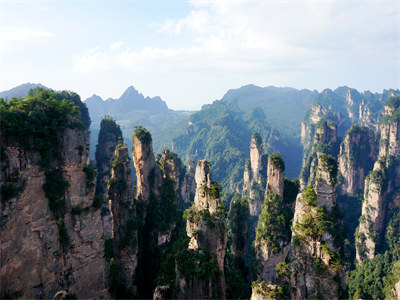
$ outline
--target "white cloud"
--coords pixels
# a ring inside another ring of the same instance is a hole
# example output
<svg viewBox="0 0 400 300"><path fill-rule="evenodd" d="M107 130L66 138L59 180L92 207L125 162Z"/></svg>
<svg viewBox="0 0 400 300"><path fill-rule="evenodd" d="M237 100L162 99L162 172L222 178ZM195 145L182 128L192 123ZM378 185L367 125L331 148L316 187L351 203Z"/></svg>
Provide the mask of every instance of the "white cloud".
<svg viewBox="0 0 400 300"><path fill-rule="evenodd" d="M110 46L110 50L113 51L119 48L123 45L123 42L121 41L119 42L114 43Z"/></svg>
<svg viewBox="0 0 400 300"><path fill-rule="evenodd" d="M338 85L344 83L360 88L368 89L371 82L378 82L381 86L390 75L384 76L375 70L387 69L388 74L396 74L398 33L397 6L396 2L380 2L290 1L285 2L273 1L260 2L192 1L193 8L183 19L168 19L153 30L159 34L174 35L176 39L183 35L191 37L191 44L178 44L165 48L156 46L133 50L119 42L111 45L108 49L95 49L74 55L75 70L80 72L121 71L132 74L132 78L138 74L149 79L149 86L155 82L155 78L161 79L168 74L171 83L166 89L176 82L176 86L185 81L188 87L186 93L174 96L178 99L184 99L193 94L194 84L187 83L189 79L199 83L201 87L208 86L233 88L237 84L254 83L264 85L274 84L307 88L324 88L336 81ZM200 92L196 101L205 103ZM368 74L360 73L360 70L371 70ZM164 91L173 97L172 92Z"/></svg>
<svg viewBox="0 0 400 300"><path fill-rule="evenodd" d="M38 30L34 30L29 28L23 28L7 27L3 29L3 30L0 34L0 41L3 42L17 42L30 40L35 39L45 39L53 38L57 37L52 33Z"/></svg>

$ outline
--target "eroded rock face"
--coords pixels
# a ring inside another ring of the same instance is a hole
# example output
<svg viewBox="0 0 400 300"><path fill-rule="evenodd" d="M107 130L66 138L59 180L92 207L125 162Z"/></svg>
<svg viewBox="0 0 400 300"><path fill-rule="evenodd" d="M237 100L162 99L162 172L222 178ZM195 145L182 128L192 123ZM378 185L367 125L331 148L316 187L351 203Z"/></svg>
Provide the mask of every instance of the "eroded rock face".
<svg viewBox="0 0 400 300"><path fill-rule="evenodd" d="M335 195L335 185L331 178L334 178L326 158L320 155L319 158L317 178L315 189L315 201L311 191L298 195L296 201L295 213L293 218L292 247L291 277L292 295L292 299L309 299L322 296L328 299L339 299L341 294L345 288L344 278L345 278L344 268L338 259L343 245L334 242L336 238L333 234L340 234L341 220L338 220L335 226L335 233L331 232L324 227L323 223L328 214L332 213L336 206ZM326 213L321 210L322 205L327 208Z"/></svg>
<svg viewBox="0 0 400 300"><path fill-rule="evenodd" d="M137 198L139 201L148 202L149 200L153 185L158 186L161 184L161 173L159 168L156 168L156 164L152 146L152 141L150 133L147 131L136 131L133 137L133 142L132 155L136 172L137 182ZM152 191L158 196L159 196L157 189L156 191Z"/></svg>
<svg viewBox="0 0 400 300"><path fill-rule="evenodd" d="M339 149L339 142L337 136L337 124L333 122L329 123L324 119L320 119L318 123L316 124L314 129L315 133L312 141L312 145L310 150L309 150L304 162L302 171L300 175L300 185L303 190L306 185L312 186L315 184L317 167L318 163L318 156L320 153L324 153L332 155L336 157L338 153Z"/></svg>
<svg viewBox="0 0 400 300"><path fill-rule="evenodd" d="M226 230L226 222L224 213L221 213L220 208L221 204L218 193L213 192L213 184L211 183L210 166L209 162L204 160L200 160L197 165L195 177L197 186L195 198L193 206L194 211L209 215L208 218L202 217L198 220L187 220L186 230L190 240L188 248L190 249L203 251L209 249L211 255L215 260L218 271L216 283L210 283L215 287L216 285L218 292L218 298L225 298L225 273L224 266L225 260L227 239ZM193 290L191 286L186 286L185 291L185 295L191 295ZM203 285L207 283L200 280L196 280L197 284ZM210 298L210 295L204 294L198 298ZM211 221L214 226L209 226ZM214 289L210 287L209 292Z"/></svg>
<svg viewBox="0 0 400 300"><path fill-rule="evenodd" d="M390 201L389 196L400 187L400 168L399 164L400 148L399 143L400 139L399 124L397 120L390 120L395 109L394 107L385 106L384 115L383 119L387 118L389 121L380 123L380 142L378 158L374 165L373 171L369 173L365 180L365 187L364 200L362 206L362 214L359 227L356 233L356 257L359 262L366 258L370 259L375 257L377 247L379 246L384 233L385 225L385 219Z"/></svg>
<svg viewBox="0 0 400 300"><path fill-rule="evenodd" d="M122 283L129 293L136 294L136 287L134 284L134 277L138 261L138 234L134 224L137 224L136 215L136 208L134 196L134 190L131 173L130 164L130 160L128 154L128 149L122 145L118 145L115 151L115 159L113 165L111 178L108 185L108 194L110 201L110 205L112 213L113 227L113 244L115 259L119 267L119 277Z"/></svg>
<svg viewBox="0 0 400 300"><path fill-rule="evenodd" d="M287 213L289 222L294 214L289 204L283 204L284 190L284 163L279 154L271 154L268 160L268 170L267 168L268 177L265 200L256 230L256 238L254 246L255 250L255 255L259 263L258 268L258 273L261 279L264 283L277 282L276 273L275 269L277 264L286 262L290 252L290 235L285 236L281 229L285 227L285 218L284 209ZM257 299L261 295L268 296L267 290L272 291L273 287L263 286L260 284L253 284L252 295L252 299ZM279 222L281 226L276 226Z"/></svg>
<svg viewBox="0 0 400 300"><path fill-rule="evenodd" d="M101 121L98 142L95 155L96 159L97 174L96 191L97 196L103 198L102 195L106 198L107 188L107 184L110 179L111 169L115 149L122 137L122 133L119 126L117 125L115 121L110 118L106 118ZM102 213L103 233L106 239L112 237L112 219L108 199L103 202L101 207Z"/></svg>
<svg viewBox="0 0 400 300"><path fill-rule="evenodd" d="M164 179L168 176L170 178L174 181L174 189L175 193L178 197L178 207L182 209L186 209L190 204L191 200L194 196L196 191L195 172L195 168L194 161L189 161L188 171L187 169L177 155L166 148L162 151L160 159L158 159L158 163L162 171Z"/></svg>
<svg viewBox="0 0 400 300"><path fill-rule="evenodd" d="M364 194L364 186L365 178L372 169L373 165L377 158L378 148L374 132L366 127L361 127L357 125L353 125L353 126L346 135L340 146L340 152L338 160L339 164L339 171L343 178L339 184L339 188L338 192L341 194L351 196L353 197L360 194Z"/></svg>
<svg viewBox="0 0 400 300"><path fill-rule="evenodd" d="M65 205L57 214L57 220L54 212L50 210L48 200L43 189L45 182L45 171L39 166L40 154L34 151L27 151L9 138L1 140L5 155L2 159L2 182L9 176L13 176L18 189L15 195L1 203L0 244L1 261L0 272L0 295L22 293L22 298L53 298L57 292L64 289L70 294L74 294L81 298L107 296L105 281L105 269L103 233L101 222L100 210L92 207L94 192L94 182L89 182L83 169L89 160L88 146L88 134L82 130L69 128L60 134L61 143L61 157L51 164L60 172L64 181L70 182L65 191Z"/></svg>

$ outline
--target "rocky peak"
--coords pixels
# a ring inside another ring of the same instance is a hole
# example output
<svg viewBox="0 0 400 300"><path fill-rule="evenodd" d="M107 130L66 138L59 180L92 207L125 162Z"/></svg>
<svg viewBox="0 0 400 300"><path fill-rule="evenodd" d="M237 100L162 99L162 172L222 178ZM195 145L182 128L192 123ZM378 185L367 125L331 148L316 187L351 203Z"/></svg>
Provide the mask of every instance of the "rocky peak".
<svg viewBox="0 0 400 300"><path fill-rule="evenodd" d="M225 268L224 270L227 240L226 229L226 213L219 200L219 195L221 187L217 184L211 182L210 165L208 161L200 160L197 165L195 178L197 186L195 198L192 208L185 212L187 220L186 231L190 240L188 248L192 250L201 252L208 251L215 260L218 271L216 278L216 282L207 281L205 290L200 293L191 290L197 286L204 286L206 282L199 278L195 279L196 284L192 284L192 287L188 286L180 286L186 296L194 295L198 298L208 298L212 297L212 290L216 288L219 298L225 299Z"/></svg>
<svg viewBox="0 0 400 300"><path fill-rule="evenodd" d="M385 105L385 111L380 123L380 145L378 158L374 165L373 169L365 179L365 187L364 200L362 206L362 215L360 219L360 224L356 233L356 242L357 258L358 262L375 257L377 248L381 245L384 233L385 225L385 219L387 215L392 193L400 188L400 165L399 161L400 147L399 121L400 111L400 97L393 97L388 99ZM391 174L389 178L387 174Z"/></svg>
<svg viewBox="0 0 400 300"><path fill-rule="evenodd" d="M113 244L115 262L118 267L118 274L122 285L126 291L118 291L119 294L129 293L136 294L136 288L133 280L138 262L137 231L131 227L136 220L136 210L134 196L134 189L132 180L128 150L124 145L120 144L115 148L115 158L113 163L111 179L108 184L108 196L110 200L110 207L112 212Z"/></svg>
<svg viewBox="0 0 400 300"><path fill-rule="evenodd" d="M156 168L156 164L152 146L152 139L149 131L142 127L138 127L135 131L133 137L133 142L132 155L136 171L137 183L137 198L139 201L148 202L150 197L152 183L161 183L161 174L159 168ZM158 193L157 190L153 192Z"/></svg>
<svg viewBox="0 0 400 300"><path fill-rule="evenodd" d="M18 106L21 122L6 122L6 118L1 117L1 170L0 183L2 190L0 225L0 250L2 258L0 265L0 297L19 294L26 298L53 298L61 289L70 295L75 294L82 298L108 297L105 282L105 266L100 210L93 205L95 180L95 169L88 164L88 132L82 128L78 115L73 108L53 100L66 95L44 90L37 90L25 99L1 106L5 116L10 117ZM39 123L37 116L42 116ZM9 191L6 195L4 189Z"/></svg>
<svg viewBox="0 0 400 300"><path fill-rule="evenodd" d="M104 236L109 239L112 234L112 219L108 201L104 201L108 181L110 180L111 168L115 149L118 143L122 138L122 133L120 128L111 117L104 117L100 124L100 128L97 147L95 155L96 161L97 172L96 195L97 201L101 201L102 219Z"/></svg>
<svg viewBox="0 0 400 300"><path fill-rule="evenodd" d="M203 210L207 210L211 213L217 213L217 207L221 206L219 197L215 197L216 195L212 193L213 191L213 185L211 181L210 166L209 161L203 160L199 160L197 166L195 175L195 179L197 187L194 201L194 205L196 209Z"/></svg>
<svg viewBox="0 0 400 300"><path fill-rule="evenodd" d="M291 263L291 271L292 299L309 299L322 296L331 299L339 299L345 288L344 278L345 274L340 259L344 245L342 238L343 232L341 220L336 218L332 226L328 223L332 215L337 215L337 209L335 193L336 176L337 168L335 159L331 156L324 154L319 154L318 159L318 169L316 180L315 189L308 186L303 190L305 191L297 196L295 211L293 220L292 243L291 242L293 259Z"/></svg>
<svg viewBox="0 0 400 300"><path fill-rule="evenodd" d="M338 159L339 171L343 179L338 185L340 194L354 197L355 196L364 193L364 182L368 172L372 170L373 165L377 158L378 147L374 132L366 127L361 127L357 125L353 125L347 133L343 141L340 146L340 151Z"/></svg>
<svg viewBox="0 0 400 300"><path fill-rule="evenodd" d="M251 176L252 180L258 181L259 179L259 175L262 168L262 141L260 136L258 133L254 133L251 140L250 147L250 156Z"/></svg>
<svg viewBox="0 0 400 300"><path fill-rule="evenodd" d="M316 180L316 186L315 190L317 195L317 206L321 207L325 207L330 210L336 205L336 198L335 191L336 193L337 171L337 164L335 160L332 156L321 153L318 157L318 170Z"/></svg>
<svg viewBox="0 0 400 300"><path fill-rule="evenodd" d="M279 154L272 154L268 157L267 178L268 178L266 188L266 194L271 193L277 194L281 197L283 197L284 185L284 171L285 167L284 162Z"/></svg>

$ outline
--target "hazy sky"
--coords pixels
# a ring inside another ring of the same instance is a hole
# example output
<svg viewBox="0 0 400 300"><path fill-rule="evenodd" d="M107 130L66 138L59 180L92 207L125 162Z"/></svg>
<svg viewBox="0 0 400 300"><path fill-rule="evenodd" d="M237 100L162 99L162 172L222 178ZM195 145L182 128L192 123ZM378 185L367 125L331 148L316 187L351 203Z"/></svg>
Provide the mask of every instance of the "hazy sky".
<svg viewBox="0 0 400 300"><path fill-rule="evenodd" d="M346 85L362 90L381 91L388 88L400 88L400 0L372 1L156 1L12 1L0 0L1 12L0 40L1 56L0 91L6 90L26 82L40 83L57 90L66 89L76 91L84 99L95 93L105 99L109 97L118 98L128 86L132 85L146 96L161 96L172 109L199 109L201 105L221 98L227 90L252 83L261 86L271 85L313 89L335 88L341 85Z"/></svg>

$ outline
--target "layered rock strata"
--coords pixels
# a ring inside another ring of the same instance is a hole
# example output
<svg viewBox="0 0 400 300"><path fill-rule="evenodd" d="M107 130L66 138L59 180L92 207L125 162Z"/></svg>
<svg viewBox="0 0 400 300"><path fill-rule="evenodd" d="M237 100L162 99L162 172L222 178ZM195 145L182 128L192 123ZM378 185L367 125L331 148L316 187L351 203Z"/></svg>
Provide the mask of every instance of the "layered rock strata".
<svg viewBox="0 0 400 300"><path fill-rule="evenodd" d="M134 283L134 277L138 261L138 222L136 214L136 206L134 196L134 190L130 166L130 159L128 155L128 149L124 146L120 144L116 148L110 181L108 183L108 196L110 200L110 206L112 214L113 242L114 257L119 269L119 278L127 293L134 295L136 294L136 287Z"/></svg>
<svg viewBox="0 0 400 300"><path fill-rule="evenodd" d="M315 297L323 297L329 299L340 299L341 293L345 290L344 277L344 268L341 263L340 256L342 252L343 242L341 239L341 220L335 219L332 225L328 222L332 222L332 215L336 215L335 182L336 177L335 170L335 160L330 156L321 153L318 158L318 172L316 178L315 190L307 186L304 193L298 194L293 222L292 243L291 279L292 293L292 299L311 299Z"/></svg>

